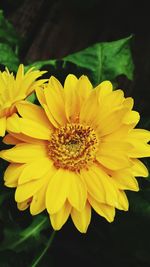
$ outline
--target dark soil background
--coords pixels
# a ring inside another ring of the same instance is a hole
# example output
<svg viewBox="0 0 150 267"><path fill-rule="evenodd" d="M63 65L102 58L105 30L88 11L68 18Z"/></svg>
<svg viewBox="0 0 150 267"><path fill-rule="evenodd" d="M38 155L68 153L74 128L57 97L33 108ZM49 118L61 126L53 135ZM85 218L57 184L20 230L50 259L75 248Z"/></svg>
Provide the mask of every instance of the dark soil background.
<svg viewBox="0 0 150 267"><path fill-rule="evenodd" d="M26 0L22 1L0 0L0 7L4 10L4 14L12 23L15 27L18 33L24 40L21 53L22 63L45 59L59 58L82 49L97 42L113 41L134 34L134 40L132 45L132 49L135 66L135 74L132 82L123 77L118 78L119 85L123 88L127 95L132 95L135 100L135 106L137 110L141 112L143 117L150 117L150 85L149 81L150 77L150 22L149 7L143 1L138 4L137 1L122 1L118 2L105 0L104 1L92 0L72 0L68 1L52 0ZM87 235L83 235L79 234L69 221L58 234L57 232L53 245L38 266L44 267L57 266L65 266L118 267L150 267L150 246L149 241L150 235L149 231L150 221L146 221L146 219L137 215L133 215L129 213L117 212L117 219L113 224L109 224L95 214L93 214L92 222ZM31 267L28 264L22 267Z"/></svg>

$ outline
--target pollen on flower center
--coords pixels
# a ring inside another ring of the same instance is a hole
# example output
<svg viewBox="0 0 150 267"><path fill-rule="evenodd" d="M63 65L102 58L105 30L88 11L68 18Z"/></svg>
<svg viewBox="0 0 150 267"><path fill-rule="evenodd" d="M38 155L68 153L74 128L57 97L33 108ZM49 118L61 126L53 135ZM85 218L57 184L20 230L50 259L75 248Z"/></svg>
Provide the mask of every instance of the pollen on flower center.
<svg viewBox="0 0 150 267"><path fill-rule="evenodd" d="M94 161L98 143L95 132L94 131L91 127L78 124L67 124L67 125L59 128L55 130L56 131L52 133L51 139L49 142L48 149L48 153L51 159L54 161L54 165L58 168L62 168L67 169L78 172L82 169L84 168L88 168L88 165Z"/></svg>

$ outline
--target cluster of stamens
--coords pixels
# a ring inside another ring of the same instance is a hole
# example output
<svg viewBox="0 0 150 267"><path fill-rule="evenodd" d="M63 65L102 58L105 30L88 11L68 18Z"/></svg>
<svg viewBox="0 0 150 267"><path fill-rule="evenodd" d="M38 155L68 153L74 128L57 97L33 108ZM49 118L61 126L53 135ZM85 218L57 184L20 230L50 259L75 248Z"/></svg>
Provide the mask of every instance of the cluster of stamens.
<svg viewBox="0 0 150 267"><path fill-rule="evenodd" d="M51 139L49 142L48 149L48 153L50 157L53 161L56 168L60 168L67 169L78 172L82 169L84 168L88 168L89 164L94 161L98 143L94 130L91 127L78 124L67 124L67 125L59 128L55 130L52 134Z"/></svg>

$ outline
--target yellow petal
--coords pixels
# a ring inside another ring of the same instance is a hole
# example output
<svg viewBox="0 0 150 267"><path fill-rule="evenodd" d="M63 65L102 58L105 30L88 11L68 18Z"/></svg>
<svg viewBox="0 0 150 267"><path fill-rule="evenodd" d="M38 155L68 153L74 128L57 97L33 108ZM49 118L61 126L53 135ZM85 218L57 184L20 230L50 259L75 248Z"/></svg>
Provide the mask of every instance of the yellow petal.
<svg viewBox="0 0 150 267"><path fill-rule="evenodd" d="M32 199L30 206L30 212L32 215L36 215L40 213L44 210L45 210L46 206L45 205L45 199L47 187L47 184L46 184L42 187L41 187L39 191L35 193Z"/></svg>
<svg viewBox="0 0 150 267"><path fill-rule="evenodd" d="M124 191L120 190L119 189L117 193L118 197L118 204L116 206L117 209L127 211L129 207L129 203L126 195Z"/></svg>
<svg viewBox="0 0 150 267"><path fill-rule="evenodd" d="M70 172L70 188L68 194L68 199L71 205L79 211L82 211L85 206L87 196L87 192L86 187L84 183L81 178L76 174L72 172Z"/></svg>
<svg viewBox="0 0 150 267"><path fill-rule="evenodd" d="M36 159L40 159L47 156L47 152L45 148L46 147L41 145L29 144L21 143L12 148L11 149L5 150L0 151L0 156L4 159L11 162L20 163L25 163L35 161Z"/></svg>
<svg viewBox="0 0 150 267"><path fill-rule="evenodd" d="M139 191L139 188L137 180L134 178L133 174L130 173L130 171L124 170L120 170L118 171L117 171L113 173L111 178L115 184L119 189L126 190Z"/></svg>
<svg viewBox="0 0 150 267"><path fill-rule="evenodd" d="M77 86L78 80L75 75L69 74L71 75L68 75L65 81L64 86L65 105L65 110L68 121L75 121L76 117L80 114L77 113L79 104L79 98L77 92Z"/></svg>
<svg viewBox="0 0 150 267"><path fill-rule="evenodd" d="M15 198L16 202L22 202L29 198L34 196L34 194L38 192L43 185L47 182L48 185L48 180L44 179L40 179L38 180L32 181L18 186L15 193Z"/></svg>
<svg viewBox="0 0 150 267"><path fill-rule="evenodd" d="M18 209L22 211L26 210L29 206L30 204L30 200L29 199L22 202L18 203L17 204Z"/></svg>
<svg viewBox="0 0 150 267"><path fill-rule="evenodd" d="M101 137L102 136L103 136L111 133L117 130L121 125L124 117L127 112L127 109L122 109L114 111L107 116L102 119L104 120L99 119L99 125L97 120L97 131Z"/></svg>
<svg viewBox="0 0 150 267"><path fill-rule="evenodd" d="M90 195L96 200L102 203L105 203L114 206L117 200L117 198L116 191L107 174L99 168L95 166L94 167L89 169L89 171L86 171L82 172L82 175L84 179L87 186L87 189Z"/></svg>
<svg viewBox="0 0 150 267"><path fill-rule="evenodd" d="M80 107L81 109L81 107L86 99L87 99L91 92L93 87L92 86L92 85L87 76L83 75L79 78L77 85L77 90L76 88L78 96L79 97Z"/></svg>
<svg viewBox="0 0 150 267"><path fill-rule="evenodd" d="M71 212L71 217L73 221L73 222L78 230L82 233L86 233L87 231L87 229L91 220L91 208L88 202L87 202L83 211L81 212L80 212L73 208Z"/></svg>
<svg viewBox="0 0 150 267"><path fill-rule="evenodd" d="M62 169L58 169L60 170L57 170L56 174L54 175L49 183L48 188L46 194L46 207L50 215L58 212L61 209L65 202L67 198L70 187L70 172Z"/></svg>
<svg viewBox="0 0 150 267"><path fill-rule="evenodd" d="M133 129L133 130L129 132L128 137L129 138L137 139L142 141L143 142L149 142L150 140L150 131L142 129Z"/></svg>
<svg viewBox="0 0 150 267"><path fill-rule="evenodd" d="M14 116L11 116L11 117L7 119L7 130L11 132L18 133L22 133L30 136L31 137L45 140L49 140L50 139L50 135L51 133L50 129L41 124L29 119L25 119Z"/></svg>
<svg viewBox="0 0 150 267"><path fill-rule="evenodd" d="M62 208L57 212L58 213L52 214L50 215L50 219L52 226L54 230L60 230L67 220L69 216L71 211L71 207L69 203L66 201Z"/></svg>
<svg viewBox="0 0 150 267"><path fill-rule="evenodd" d="M101 164L110 169L115 170L116 170L128 167L132 165L130 160L129 159L128 155L130 152L132 148L133 147L129 144L125 142L119 142L113 141L115 142L106 142L100 143L99 148L99 150L96 156L96 158Z"/></svg>
<svg viewBox="0 0 150 267"><path fill-rule="evenodd" d="M148 175L148 169L146 167L140 160L136 159L132 159L133 165L130 169L130 170L134 176L141 177L147 177Z"/></svg>
<svg viewBox="0 0 150 267"><path fill-rule="evenodd" d="M30 181L39 179L43 177L50 169L52 164L51 160L49 158L45 157L46 158L41 158L36 160L36 161L29 163L26 164L19 178L18 185L23 184Z"/></svg>
<svg viewBox="0 0 150 267"><path fill-rule="evenodd" d="M4 174L4 178L5 184L7 187L16 187L18 184L18 180L25 166L25 164L21 164L11 163L7 168Z"/></svg>
<svg viewBox="0 0 150 267"><path fill-rule="evenodd" d="M6 117L2 117L1 119L0 117L0 136L4 136L5 135L6 127Z"/></svg>
<svg viewBox="0 0 150 267"><path fill-rule="evenodd" d="M88 198L90 204L97 213L101 216L105 218L108 222L112 222L114 220L115 212L115 208L111 206L101 203L95 200L95 199L90 196Z"/></svg>
<svg viewBox="0 0 150 267"><path fill-rule="evenodd" d="M15 145L21 142L19 141L21 140L19 140L10 134L7 134L3 139L3 143L11 145Z"/></svg>
<svg viewBox="0 0 150 267"><path fill-rule="evenodd" d="M20 102L16 104L17 109L20 115L24 118L35 121L35 122L39 123L48 128L51 128L51 125L43 109L39 106L26 101L20 101Z"/></svg>
<svg viewBox="0 0 150 267"><path fill-rule="evenodd" d="M129 156L133 158L138 158L149 157L150 155L150 145L144 143L140 140L136 139L132 139L132 140L128 138L127 140L129 143L130 141L133 146L134 146L133 149L129 152Z"/></svg>
<svg viewBox="0 0 150 267"><path fill-rule="evenodd" d="M50 82L44 90L44 93L47 105L49 110L56 122L60 125L64 125L67 121L65 113L64 101L63 92L64 94L63 90L62 90L57 87L52 86ZM52 77L51 79L53 79Z"/></svg>
<svg viewBox="0 0 150 267"><path fill-rule="evenodd" d="M123 119L123 123L128 124L133 124L134 122L135 125L139 122L140 118L140 116L138 112L136 111L128 111L128 112Z"/></svg>
<svg viewBox="0 0 150 267"><path fill-rule="evenodd" d="M104 97L107 96L112 92L113 88L113 87L110 81L104 81L101 83L96 87L95 87L94 91L95 89L98 93L99 102L103 101Z"/></svg>
<svg viewBox="0 0 150 267"><path fill-rule="evenodd" d="M80 113L80 122L83 123L87 123L88 125L92 125L94 120L95 120L95 114L98 114L99 106L98 99L96 95L96 90L95 92L93 88L93 91L92 91L82 107Z"/></svg>

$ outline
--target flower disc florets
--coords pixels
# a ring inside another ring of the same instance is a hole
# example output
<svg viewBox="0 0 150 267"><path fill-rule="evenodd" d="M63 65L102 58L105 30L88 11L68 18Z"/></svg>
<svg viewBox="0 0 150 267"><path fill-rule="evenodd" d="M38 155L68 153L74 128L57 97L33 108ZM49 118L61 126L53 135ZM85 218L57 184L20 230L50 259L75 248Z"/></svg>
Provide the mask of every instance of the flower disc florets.
<svg viewBox="0 0 150 267"><path fill-rule="evenodd" d="M91 127L78 124L66 124L68 125L56 129L54 133L52 133L51 140L48 147L49 153L50 158L54 161L54 165L58 168L62 168L67 169L78 172L82 169L84 168L88 168L88 165L94 161L98 143L95 132L94 131Z"/></svg>

